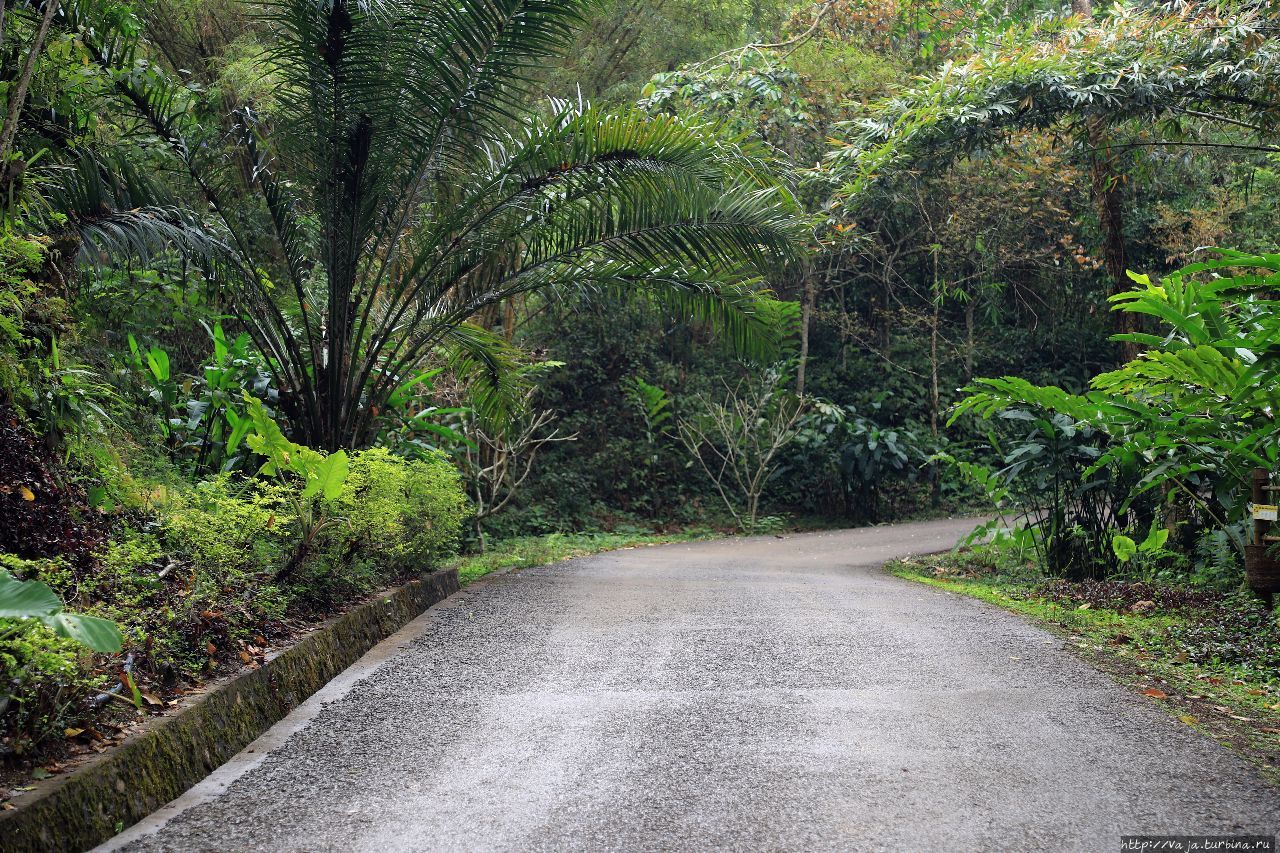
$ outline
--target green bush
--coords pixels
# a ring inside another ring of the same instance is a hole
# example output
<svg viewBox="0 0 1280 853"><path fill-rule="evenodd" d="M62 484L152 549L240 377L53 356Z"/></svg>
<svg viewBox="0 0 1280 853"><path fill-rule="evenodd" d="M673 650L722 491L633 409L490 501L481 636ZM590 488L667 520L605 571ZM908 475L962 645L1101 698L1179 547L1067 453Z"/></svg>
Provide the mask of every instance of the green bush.
<svg viewBox="0 0 1280 853"><path fill-rule="evenodd" d="M0 756L30 754L51 739L62 737L65 729L83 720L88 710L87 698L102 689L104 677L91 674L85 649L74 641L59 637L34 620L0 622L0 735Z"/></svg>
<svg viewBox="0 0 1280 853"><path fill-rule="evenodd" d="M469 504L463 493L460 476L455 468L442 454L433 455L404 463L406 474L406 497L404 518L405 536L397 550L397 556L405 567L424 568L437 563L456 552L461 524L470 512Z"/></svg>
<svg viewBox="0 0 1280 853"><path fill-rule="evenodd" d="M286 637L290 617L321 615L413 572L426 570L454 552L462 523L469 511L457 471L442 454L408 461L380 448L352 454L348 473L336 496L304 496L302 479L251 479L225 474L191 486L154 489L150 512L138 510L119 516L110 541L86 568L61 559L27 560L0 554L0 564L24 578L44 582L70 606L118 622L141 684L173 685L212 674L228 662L238 666L248 647L263 644L256 637ZM65 729L90 716L89 695L100 690L103 678L90 675L92 659L74 643L58 638L34 622L0 621L0 739L0 753L36 755ZM313 527L294 524L299 506L312 517ZM280 571L301 553L302 557L294 573L283 577ZM315 536L309 547L301 547L308 532Z"/></svg>
<svg viewBox="0 0 1280 853"><path fill-rule="evenodd" d="M443 455L433 454L417 460L405 460L380 447L353 454L340 495L323 503L323 513L330 519L305 570L307 598L325 600L362 594L409 571L425 570L455 552L460 528L469 510L456 469Z"/></svg>
<svg viewBox="0 0 1280 853"><path fill-rule="evenodd" d="M216 587L258 576L280 561L289 548L290 517L284 488L264 481L237 482L229 475L222 475L198 484L188 492L176 494L162 511L165 539L173 549L188 558L196 572L198 582Z"/></svg>

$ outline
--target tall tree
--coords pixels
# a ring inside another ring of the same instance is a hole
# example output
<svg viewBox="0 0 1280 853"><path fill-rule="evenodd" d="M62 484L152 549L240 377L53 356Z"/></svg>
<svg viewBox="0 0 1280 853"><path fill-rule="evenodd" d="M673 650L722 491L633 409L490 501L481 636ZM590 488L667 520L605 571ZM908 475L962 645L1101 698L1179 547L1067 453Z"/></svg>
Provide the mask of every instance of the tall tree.
<svg viewBox="0 0 1280 853"><path fill-rule="evenodd" d="M875 105L866 116L852 123L852 135L830 158L846 178L845 195L855 195L875 182L906 173L912 167L940 167L962 154L1004 144L1012 130L1025 129L1065 129L1091 160L1091 186L1097 206L1105 265L1114 287L1124 290L1127 279L1122 176L1117 163L1121 152L1136 147L1171 146L1275 151L1274 130L1280 111L1280 44L1265 19L1252 12L1189 5L1172 14L1142 8L1118 7L1105 18L1094 19L1090 0L1074 0L1075 19L1009 34L1001 46L977 52L962 62L948 63L923 83ZM1131 345L1134 318L1121 314L1118 328Z"/></svg>
<svg viewBox="0 0 1280 853"><path fill-rule="evenodd" d="M503 343L467 320L489 305L534 290L558 300L586 290L650 298L721 325L741 347L769 346L776 308L758 282L791 253L794 232L788 195L765 176L760 164L701 124L560 102L536 116L524 112L537 67L561 51L586 11L586 0L472 0L450 5L426 0L286 0L269 8L269 64L277 78L276 113L265 121L248 106L238 110L231 152L194 119L190 93L153 67L138 74L138 44L85 33L102 65L117 69L116 84L128 104L166 141L215 216L227 248L211 272L224 277L281 390L282 405L300 441L331 450L370 442L388 401L428 354L444 349L459 369L503 372ZM247 158L258 206L229 198L239 158Z"/></svg>

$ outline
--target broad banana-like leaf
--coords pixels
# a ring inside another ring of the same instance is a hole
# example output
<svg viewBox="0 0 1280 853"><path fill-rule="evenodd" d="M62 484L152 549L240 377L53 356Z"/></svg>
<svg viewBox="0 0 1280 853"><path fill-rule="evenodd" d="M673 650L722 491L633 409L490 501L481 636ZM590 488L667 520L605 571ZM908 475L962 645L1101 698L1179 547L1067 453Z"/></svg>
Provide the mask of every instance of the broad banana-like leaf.
<svg viewBox="0 0 1280 853"><path fill-rule="evenodd" d="M115 623L103 618L77 614L60 612L49 616L39 617L44 624L60 636L74 640L91 649L101 652L118 652L122 646L122 637Z"/></svg>
<svg viewBox="0 0 1280 853"><path fill-rule="evenodd" d="M339 450L326 456L307 473L307 482L301 498L305 500L322 493L326 500L336 499L341 493L349 472L349 461L345 451Z"/></svg>
<svg viewBox="0 0 1280 853"><path fill-rule="evenodd" d="M0 618L6 619L33 618L57 612L63 607L62 602L54 592L45 584L34 581L20 581L5 572L0 571Z"/></svg>
<svg viewBox="0 0 1280 853"><path fill-rule="evenodd" d="M91 649L101 652L115 652L121 649L123 640L118 628L113 622L102 618L68 613L63 610L63 603L46 584L33 580L21 581L0 570L0 619L36 619L60 636L74 640Z"/></svg>

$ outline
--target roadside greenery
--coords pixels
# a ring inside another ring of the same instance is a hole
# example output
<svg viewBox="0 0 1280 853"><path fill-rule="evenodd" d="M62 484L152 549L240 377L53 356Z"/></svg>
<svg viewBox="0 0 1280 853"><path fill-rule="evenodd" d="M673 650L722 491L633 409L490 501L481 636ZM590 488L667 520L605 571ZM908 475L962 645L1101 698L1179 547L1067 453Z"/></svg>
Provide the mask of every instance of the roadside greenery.
<svg viewBox="0 0 1280 853"><path fill-rule="evenodd" d="M952 413L952 421L970 414L1029 426L1030 434L1008 447L998 470L965 464L966 473L984 485L998 507L1016 498L1027 526L1036 533L1044 565L1052 571L1074 577L1102 577L1136 555L1135 538L1173 555L1206 536L1227 535L1243 553L1249 474L1253 467L1276 470L1277 450L1275 349L1277 306L1273 291L1280 278L1280 255L1249 255L1220 249L1215 258L1191 265L1155 281L1139 274L1132 277L1141 287L1111 297L1118 310L1156 318L1161 327L1157 333L1140 332L1124 337L1143 346L1143 353L1115 369L1092 378L1089 391L1074 395L1052 386L1038 386L1018 377L979 380ZM1164 549L1172 533L1185 547Z"/></svg>
<svg viewBox="0 0 1280 853"><path fill-rule="evenodd" d="M302 626L393 582L440 566L456 552L463 522L498 509L526 476L494 465L466 454L483 446L506 460L505 438L529 418L538 365L474 318L514 298L616 298L705 324L745 355L776 351L783 309L760 279L794 254L790 201L753 154L703 123L566 102L529 109L536 67L562 50L586 6L570 1L527 10L520 4L283 4L267 11L222 7L240 43L195 44L201 10L84 2L16 4L0 25L20 69L5 90L9 108L0 139L4 289L0 299L0 429L3 433L0 607L6 695L0 702L0 750L9 760L85 747L123 706L163 707L168 696L233 666L251 665ZM458 388L456 406L441 406L429 396L442 370ZM266 89L217 53L269 69ZM464 493L464 475L491 504L472 510Z"/></svg>
<svg viewBox="0 0 1280 853"><path fill-rule="evenodd" d="M1115 4L922 0L333 1L15 0L0 15L0 550L0 787L67 754L87 754L209 677L256 663L311 624L407 576L456 564L467 581L499 568L694 536L996 510L972 541L1029 595L1018 606L1111 612L1147 646L1255 685L1272 679L1271 624L1244 594L1243 550L1251 544L1246 483L1254 466L1277 471L1280 185L1277 37L1269 4L1252 0Z"/></svg>

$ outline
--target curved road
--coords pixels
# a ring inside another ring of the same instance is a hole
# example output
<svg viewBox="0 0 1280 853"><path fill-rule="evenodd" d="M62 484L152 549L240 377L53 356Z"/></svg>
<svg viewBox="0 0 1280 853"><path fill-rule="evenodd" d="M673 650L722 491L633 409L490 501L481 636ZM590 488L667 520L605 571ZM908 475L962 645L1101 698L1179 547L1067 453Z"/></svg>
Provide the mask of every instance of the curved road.
<svg viewBox="0 0 1280 853"><path fill-rule="evenodd" d="M460 850L1115 850L1122 834L1275 833L1280 827L1280 797L1236 757L1072 657L1054 637L1003 611L888 576L877 567L888 558L949 548L973 522L941 521L862 530L667 546L618 552L492 577L438 606L368 656L207 781L110 845L127 850L413 851Z"/></svg>

